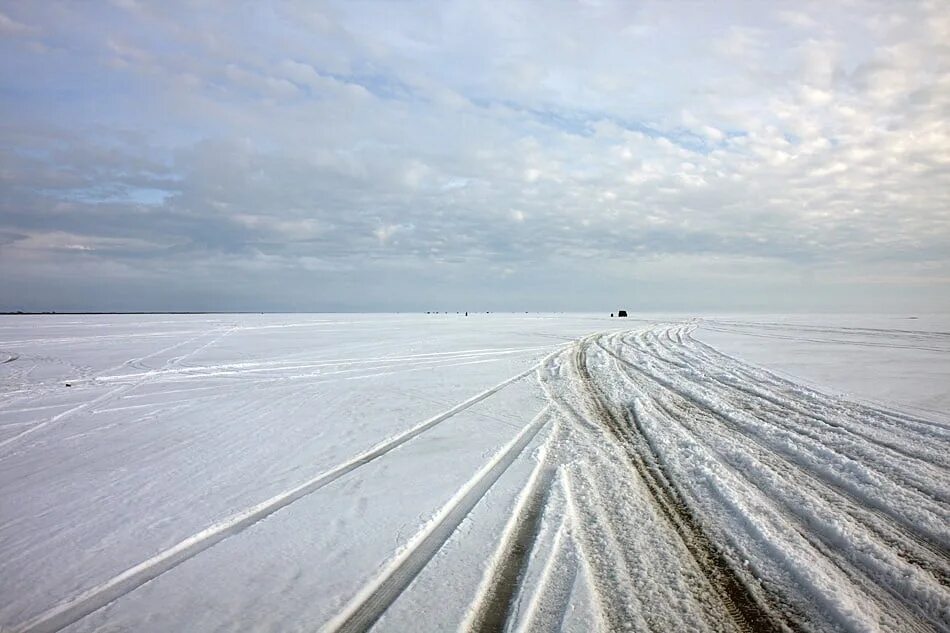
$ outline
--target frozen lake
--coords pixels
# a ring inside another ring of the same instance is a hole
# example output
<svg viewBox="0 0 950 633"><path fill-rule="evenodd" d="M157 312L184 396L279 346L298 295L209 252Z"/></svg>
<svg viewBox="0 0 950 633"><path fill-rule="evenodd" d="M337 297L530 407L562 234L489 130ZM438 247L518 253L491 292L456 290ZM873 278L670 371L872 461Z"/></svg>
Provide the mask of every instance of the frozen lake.
<svg viewBox="0 0 950 633"><path fill-rule="evenodd" d="M950 620L950 419L950 320L945 316L746 316L634 315L625 320L596 315L210 315L0 316L0 531L0 626L19 631L402 630L670 630L690 625L706 631L775 628L866 630L946 629Z"/></svg>

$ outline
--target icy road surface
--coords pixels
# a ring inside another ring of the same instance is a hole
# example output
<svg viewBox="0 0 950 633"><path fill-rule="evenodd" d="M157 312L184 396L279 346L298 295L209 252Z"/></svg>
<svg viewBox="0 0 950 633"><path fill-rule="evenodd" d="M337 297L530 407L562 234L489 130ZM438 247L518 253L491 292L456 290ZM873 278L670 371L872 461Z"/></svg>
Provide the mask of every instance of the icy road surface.
<svg viewBox="0 0 950 633"><path fill-rule="evenodd" d="M147 315L0 317L0 629L14 631L430 631L440 630L578 631L950 631L950 421L947 417L950 333L946 320L861 317L615 319L574 315Z"/></svg>

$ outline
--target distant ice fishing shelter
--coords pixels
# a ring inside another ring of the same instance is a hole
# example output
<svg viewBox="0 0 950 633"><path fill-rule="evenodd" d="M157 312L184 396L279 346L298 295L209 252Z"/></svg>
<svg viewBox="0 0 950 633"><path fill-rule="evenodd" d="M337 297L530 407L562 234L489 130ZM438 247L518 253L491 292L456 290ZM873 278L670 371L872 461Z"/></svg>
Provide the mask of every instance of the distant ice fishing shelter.
<svg viewBox="0 0 950 633"><path fill-rule="evenodd" d="M618 317L627 317L628 315L626 310L619 310L617 314Z"/></svg>

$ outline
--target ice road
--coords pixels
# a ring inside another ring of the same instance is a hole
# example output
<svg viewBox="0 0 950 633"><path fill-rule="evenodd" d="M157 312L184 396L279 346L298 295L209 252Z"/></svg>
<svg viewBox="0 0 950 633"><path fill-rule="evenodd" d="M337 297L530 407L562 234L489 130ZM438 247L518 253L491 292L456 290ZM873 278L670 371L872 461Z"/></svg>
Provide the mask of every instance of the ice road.
<svg viewBox="0 0 950 633"><path fill-rule="evenodd" d="M594 631L950 631L950 322L944 317L637 317L625 320L586 315L242 315L12 316L0 318L0 631Z"/></svg>

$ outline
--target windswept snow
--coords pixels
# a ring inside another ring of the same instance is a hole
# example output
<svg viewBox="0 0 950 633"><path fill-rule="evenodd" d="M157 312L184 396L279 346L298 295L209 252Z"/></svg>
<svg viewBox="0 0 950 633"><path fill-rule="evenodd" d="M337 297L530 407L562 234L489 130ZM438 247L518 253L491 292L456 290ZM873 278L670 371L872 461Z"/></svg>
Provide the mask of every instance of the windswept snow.
<svg viewBox="0 0 950 633"><path fill-rule="evenodd" d="M950 422L947 418L950 329L937 322L844 317L619 319L558 315L213 315L195 316L8 317L0 322L0 609L0 628L18 631L168 630L381 631L430 630L584 631L597 630L819 631L950 630Z"/></svg>
<svg viewBox="0 0 950 633"><path fill-rule="evenodd" d="M849 398L915 410L926 415L947 418L950 410L950 361L950 319L942 315L879 315L874 317L849 315L795 316L769 315L752 318L735 316L704 320L695 337L730 354L779 372L800 382L821 387Z"/></svg>

